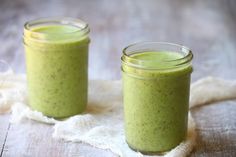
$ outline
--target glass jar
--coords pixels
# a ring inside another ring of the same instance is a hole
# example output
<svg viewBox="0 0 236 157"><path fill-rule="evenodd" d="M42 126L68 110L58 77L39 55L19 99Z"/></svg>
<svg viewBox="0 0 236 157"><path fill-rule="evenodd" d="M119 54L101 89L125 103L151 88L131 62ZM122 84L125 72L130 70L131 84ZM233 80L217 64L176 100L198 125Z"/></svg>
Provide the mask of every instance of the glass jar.
<svg viewBox="0 0 236 157"><path fill-rule="evenodd" d="M162 153L170 150L178 145L185 139L187 131L188 111L189 103L190 77L192 70L191 61L193 57L191 50L183 46L175 44L160 42L143 42L128 46L123 50L122 63L123 95L124 108L125 126L125 134L128 145L133 149L145 154Z"/></svg>
<svg viewBox="0 0 236 157"><path fill-rule="evenodd" d="M47 18L39 19L27 22L24 26L24 30L23 39L26 59L27 79L28 86L29 104L33 109L41 112L47 116L57 118L63 118L78 114L84 111L86 107L87 101L88 71L88 48L90 40L88 35L89 33L89 28L88 24L78 19L62 17L58 17L56 18Z"/></svg>

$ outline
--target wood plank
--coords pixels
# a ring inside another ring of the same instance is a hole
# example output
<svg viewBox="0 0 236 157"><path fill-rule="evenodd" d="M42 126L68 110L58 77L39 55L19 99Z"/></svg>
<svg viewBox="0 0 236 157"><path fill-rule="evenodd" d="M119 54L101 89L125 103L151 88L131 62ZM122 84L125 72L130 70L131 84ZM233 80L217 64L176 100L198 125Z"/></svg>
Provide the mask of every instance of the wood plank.
<svg viewBox="0 0 236 157"><path fill-rule="evenodd" d="M5 144L6 140L10 126L9 121L9 115L7 114L3 114L5 115L0 115L0 155L1 157L5 146Z"/></svg>
<svg viewBox="0 0 236 157"><path fill-rule="evenodd" d="M227 78L231 78L231 74L236 66L235 51L236 45L234 41L236 38L235 3L228 0L224 2L220 0L200 0L196 1L192 0L177 0L173 1L169 0L139 0L135 1L127 0L114 0L111 4L109 0L93 1L88 1L84 0L80 1L72 0L56 2L52 1L38 1L34 0L30 1L25 0L13 1L5 1L1 2L0 9L6 16L0 16L0 27L1 37L0 35L1 49L0 58L4 59L10 63L16 72L25 72L24 65L24 52L21 39L24 22L37 17L54 16L59 14L63 15L82 18L90 24L91 30L91 43L89 59L90 64L89 69L89 73L90 79L120 79L120 58L122 49L129 44L140 41L168 41L183 44L191 48L195 54L194 63L195 70L193 74L193 81L203 76L208 75L221 76Z"/></svg>
<svg viewBox="0 0 236 157"><path fill-rule="evenodd" d="M57 140L52 138L53 126L40 123L36 123L30 120L26 120L24 123L16 124L12 124L8 133L8 136L3 153L3 157L46 157L76 157L80 156L87 157L100 157L101 155L105 157L110 157L115 156L109 151L98 149L86 144L80 143L76 143L66 142L62 140Z"/></svg>

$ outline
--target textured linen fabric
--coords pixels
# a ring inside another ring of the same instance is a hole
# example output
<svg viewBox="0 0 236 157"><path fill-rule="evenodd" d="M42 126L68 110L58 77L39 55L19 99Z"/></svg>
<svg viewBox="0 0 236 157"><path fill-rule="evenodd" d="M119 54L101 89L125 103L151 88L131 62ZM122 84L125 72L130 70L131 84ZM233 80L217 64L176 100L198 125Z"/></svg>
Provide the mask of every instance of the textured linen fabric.
<svg viewBox="0 0 236 157"><path fill-rule="evenodd" d="M143 156L142 154L131 150L126 143L124 134L123 123L122 85L120 81L89 81L89 100L87 110L83 114L74 116L60 121L45 116L40 112L31 110L27 102L27 97L25 75L18 76L11 74L5 74L0 76L0 113L11 112L12 113L11 120L12 123L23 123L25 119L29 119L53 125L54 129L53 137L59 139L75 142L81 142L88 143L98 148L105 149L109 149L117 155L125 157L139 157ZM190 109L197 106L208 104L212 102L236 98L236 81L228 81L216 78L207 77L192 84L191 88L190 105ZM188 133L187 139L175 148L163 156L168 157L184 157L191 153L192 150L196 143L197 134L195 130L195 123L190 113L189 112Z"/></svg>

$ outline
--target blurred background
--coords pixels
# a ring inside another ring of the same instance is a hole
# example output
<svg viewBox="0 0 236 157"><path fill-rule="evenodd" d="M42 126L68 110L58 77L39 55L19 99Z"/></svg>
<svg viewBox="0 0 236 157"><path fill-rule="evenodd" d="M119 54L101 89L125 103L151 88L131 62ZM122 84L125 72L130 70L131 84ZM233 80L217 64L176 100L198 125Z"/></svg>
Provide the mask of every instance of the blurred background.
<svg viewBox="0 0 236 157"><path fill-rule="evenodd" d="M236 0L0 0L0 42L1 46L0 53L0 59L8 62L16 73L25 73L24 51L22 41L23 24L27 21L40 17L59 16L66 16L79 18L89 23L91 30L90 36L91 40L89 59L89 75L90 79L120 79L120 58L122 54L122 49L131 43L143 41L167 41L185 45L193 50L194 56L194 67L193 80L209 75L232 79L236 79Z"/></svg>

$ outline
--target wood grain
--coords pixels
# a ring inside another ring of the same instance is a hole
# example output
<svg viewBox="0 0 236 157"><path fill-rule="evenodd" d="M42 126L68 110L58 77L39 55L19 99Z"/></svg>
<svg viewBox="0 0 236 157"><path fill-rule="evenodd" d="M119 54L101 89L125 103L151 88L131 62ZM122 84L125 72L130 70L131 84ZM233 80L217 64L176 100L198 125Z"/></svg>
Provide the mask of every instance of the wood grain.
<svg viewBox="0 0 236 157"><path fill-rule="evenodd" d="M202 77L210 75L230 79L236 79L236 10L235 12L236 4L234 0L174 0L112 0L49 0L29 0L0 0L0 41L1 45L0 54L0 58L7 61L17 73L25 72L24 57L24 53L22 41L22 35L23 25L26 21L40 17L57 16L69 16L83 19L90 24L91 32L90 34L91 40L89 59L89 79L120 79L120 58L123 48L132 43L142 41L165 41L177 43L185 45L189 47L193 50L194 56L193 64L195 68L191 79L194 81ZM70 143L55 140L51 138L52 127L42 124L34 124L29 121L25 124L13 125L10 126L8 122L9 116L0 115L0 146L4 157L25 156L82 156L86 157L95 156L113 156L111 152L100 150L84 144ZM197 120L199 137L198 145L192 155L195 157L201 156L206 157L217 157L236 156L236 141L231 137L235 137L235 102L229 102L213 106L208 106L201 108L192 110L194 116ZM234 128L230 130L224 130L223 133L216 129L209 130L217 126L220 130L226 126L233 126ZM215 140L210 142L208 132ZM221 115L225 115L221 122L219 122ZM220 145L217 149L213 148L214 145ZM226 141L225 145L221 144Z"/></svg>
<svg viewBox="0 0 236 157"><path fill-rule="evenodd" d="M235 152L236 144L236 127L235 123L236 107L236 100L233 101L219 102L218 103L193 109L192 112L194 120L195 119L197 126L198 137L197 144L191 156L192 157L206 156L207 157L232 157L236 156L236 150Z"/></svg>
<svg viewBox="0 0 236 157"><path fill-rule="evenodd" d="M9 115L7 114L3 114L5 115L0 115L0 149L1 153L0 151L0 156L2 156L5 145L6 140L8 135L8 132L10 128L9 119Z"/></svg>
<svg viewBox="0 0 236 157"><path fill-rule="evenodd" d="M3 157L16 157L20 156L25 157L78 157L100 157L100 154L105 157L113 156L111 152L95 148L86 144L65 142L61 140L57 140L52 138L53 127L54 126L40 123L36 123L30 120L26 120L24 123L11 125L8 135L7 141L3 153Z"/></svg>

